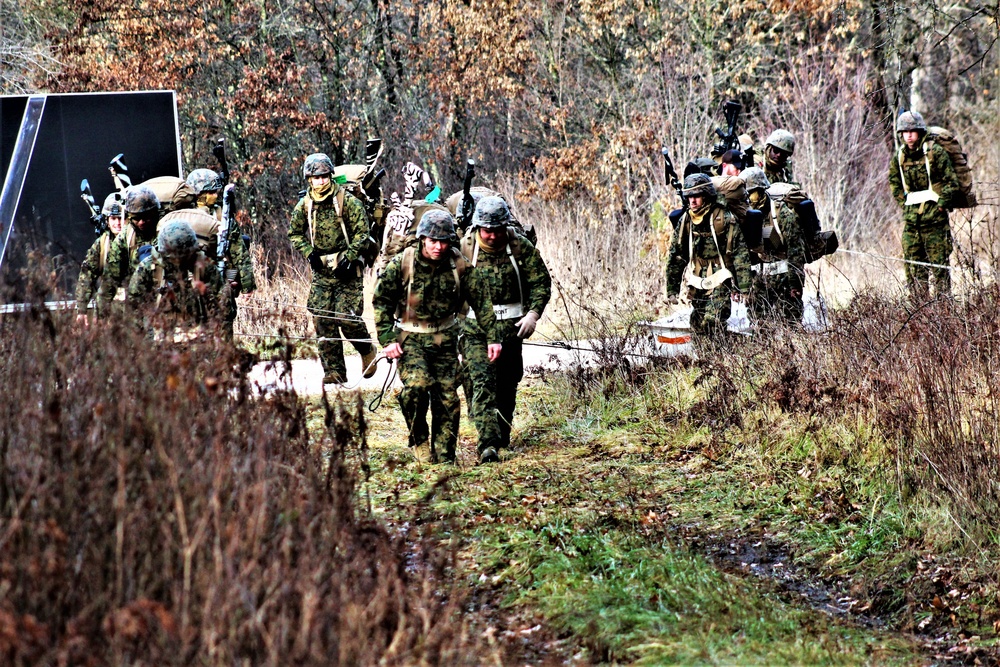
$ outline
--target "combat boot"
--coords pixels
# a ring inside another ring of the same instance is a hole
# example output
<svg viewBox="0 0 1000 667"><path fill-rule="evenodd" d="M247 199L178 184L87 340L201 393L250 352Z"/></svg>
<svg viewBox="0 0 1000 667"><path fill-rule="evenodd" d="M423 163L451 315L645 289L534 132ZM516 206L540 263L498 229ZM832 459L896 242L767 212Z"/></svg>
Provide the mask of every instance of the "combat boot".
<svg viewBox="0 0 1000 667"><path fill-rule="evenodd" d="M489 446L480 453L480 464L496 463L499 462L499 457L496 448Z"/></svg>
<svg viewBox="0 0 1000 667"><path fill-rule="evenodd" d="M374 346L370 346L367 352L362 355L362 363L363 377L367 379L372 377L375 375L377 368L377 364L375 363L376 357L376 352Z"/></svg>
<svg viewBox="0 0 1000 667"><path fill-rule="evenodd" d="M323 385L333 384L337 384L341 385L347 383L347 379L344 374L337 372L329 372L324 375L323 380Z"/></svg>

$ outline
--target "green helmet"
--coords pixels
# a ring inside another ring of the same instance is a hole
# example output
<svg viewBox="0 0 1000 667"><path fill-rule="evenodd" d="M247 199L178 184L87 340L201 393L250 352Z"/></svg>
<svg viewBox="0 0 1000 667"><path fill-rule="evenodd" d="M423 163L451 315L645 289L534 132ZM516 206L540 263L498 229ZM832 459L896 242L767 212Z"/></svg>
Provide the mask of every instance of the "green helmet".
<svg viewBox="0 0 1000 667"><path fill-rule="evenodd" d="M509 226L511 219L510 209L505 200L498 196L485 196L477 204L473 216L471 226L489 229L499 228Z"/></svg>
<svg viewBox="0 0 1000 667"><path fill-rule="evenodd" d="M154 191L149 187L142 184L128 187L125 197L125 210L128 214L135 215L140 215L147 212L160 209L160 203Z"/></svg>
<svg viewBox="0 0 1000 667"><path fill-rule="evenodd" d="M303 177L307 179L312 176L332 175L334 171L334 166L331 159L324 153L315 153L306 157L303 168Z"/></svg>
<svg viewBox="0 0 1000 667"><path fill-rule="evenodd" d="M717 193L714 185L710 177L703 173L695 173L687 176L684 180L684 187L682 192L685 197L697 196L704 197L715 197Z"/></svg>
<svg viewBox="0 0 1000 667"><path fill-rule="evenodd" d="M927 127L922 115L918 112L914 111L905 111L899 115L897 119L896 128L896 132L911 131L926 131Z"/></svg>
<svg viewBox="0 0 1000 667"><path fill-rule="evenodd" d="M459 241L455 229L455 223L454 219L448 211L434 209L427 212L422 216L417 228L416 235L417 239L424 238L455 243Z"/></svg>
<svg viewBox="0 0 1000 667"><path fill-rule="evenodd" d="M751 167L740 173L739 177L744 181L747 191L759 189L768 189L771 185L764 170L758 167Z"/></svg>
<svg viewBox="0 0 1000 667"><path fill-rule="evenodd" d="M105 199L102 210L102 214L106 217L121 217L123 214L119 193L113 192Z"/></svg>
<svg viewBox="0 0 1000 667"><path fill-rule="evenodd" d="M768 137L765 143L766 146L771 146L790 155L794 153L795 147L795 139L792 133L784 129L775 129Z"/></svg>
<svg viewBox="0 0 1000 667"><path fill-rule="evenodd" d="M192 171L189 175L186 180L187 185L193 189L197 195L207 192L222 190L223 186L221 176L213 170L205 168L200 168Z"/></svg>
<svg viewBox="0 0 1000 667"><path fill-rule="evenodd" d="M183 259L191 256L198 251L199 246L197 236L189 223L182 220L173 220L164 225L158 232L157 243L157 250L160 255L169 259Z"/></svg>

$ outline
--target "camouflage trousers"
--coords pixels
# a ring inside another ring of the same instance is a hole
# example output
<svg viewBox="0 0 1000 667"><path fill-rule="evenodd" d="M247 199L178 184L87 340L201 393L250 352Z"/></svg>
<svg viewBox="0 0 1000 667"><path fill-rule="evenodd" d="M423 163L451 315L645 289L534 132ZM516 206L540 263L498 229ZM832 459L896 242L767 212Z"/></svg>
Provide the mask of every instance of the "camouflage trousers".
<svg viewBox="0 0 1000 667"><path fill-rule="evenodd" d="M710 291L700 290L692 290L690 298L693 308L690 319L691 330L700 334L713 334L726 331L728 320L731 314L731 289L728 282Z"/></svg>
<svg viewBox="0 0 1000 667"><path fill-rule="evenodd" d="M904 259L914 261L948 266L953 248L950 226L946 220L943 225L921 226L906 222L902 234L902 246ZM929 298L932 279L936 295L949 295L951 290L951 270L906 263L905 268L907 285L911 298L918 300Z"/></svg>
<svg viewBox="0 0 1000 667"><path fill-rule="evenodd" d="M790 324L800 323L803 315L803 303L802 296L804 275L801 269L790 265L788 272L766 276L755 272L751 287L751 308L754 319L759 322L782 320Z"/></svg>
<svg viewBox="0 0 1000 667"><path fill-rule="evenodd" d="M398 371L403 387L399 395L399 402L409 433L409 447L416 447L430 440L433 461L441 457L448 461L454 461L459 428L460 412L460 401L457 393L458 375L457 329L441 334L409 334L402 343L403 353L398 362ZM429 430L426 416L429 407L431 414L431 425Z"/></svg>
<svg viewBox="0 0 1000 667"><path fill-rule="evenodd" d="M488 361L488 343L484 336L464 334L459 341L462 355L462 381L470 416L477 430L479 440L477 449L480 453L488 447L509 447L511 430L515 408L517 388L523 376L522 340L515 338L503 342L501 355L493 364Z"/></svg>
<svg viewBox="0 0 1000 667"><path fill-rule="evenodd" d="M347 377L341 333L344 339L348 339L360 354L366 354L372 347L371 337L361 317L363 310L363 280L359 277L344 281L333 277L321 277L314 274L307 306L312 315L317 336L328 339L319 341L319 354L325 375L340 375L343 379Z"/></svg>

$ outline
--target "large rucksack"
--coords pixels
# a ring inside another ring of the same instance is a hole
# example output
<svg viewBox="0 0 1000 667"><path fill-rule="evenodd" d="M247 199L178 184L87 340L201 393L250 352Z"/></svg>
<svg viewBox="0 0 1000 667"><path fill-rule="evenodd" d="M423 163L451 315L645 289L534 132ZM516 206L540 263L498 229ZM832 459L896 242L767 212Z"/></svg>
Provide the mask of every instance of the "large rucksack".
<svg viewBox="0 0 1000 667"><path fill-rule="evenodd" d="M369 267L373 265L380 252L387 209L380 185L376 185L373 189L366 191L363 185L364 180L368 177L372 168L365 165L341 165L334 168L334 178L345 190L356 198L363 204L369 225L369 234L365 244L362 248L359 257Z"/></svg>
<svg viewBox="0 0 1000 667"><path fill-rule="evenodd" d="M150 179L140 184L148 187L155 193L160 204L160 211L161 217L175 210L188 209L195 207L197 199L197 194L182 178L170 176L163 176Z"/></svg>
<svg viewBox="0 0 1000 667"><path fill-rule="evenodd" d="M955 171L959 185L959 190L955 195L951 203L951 208L955 209L964 208L971 208L977 206L977 199L973 190L973 182L971 169L969 165L968 158L957 136L952 132L940 126L930 126L927 130L927 140L938 143L948 153Z"/></svg>
<svg viewBox="0 0 1000 667"><path fill-rule="evenodd" d="M470 193L477 204L482 197L491 196L497 196L504 200L508 205L511 215L511 223L517 232L529 240L533 245L537 245L537 235L532 224L521 223L506 197L497 191L481 186L474 186L470 188ZM460 222L459 210L464 197L464 191L458 191L449 196L445 203L450 213ZM463 234L469 230L462 230Z"/></svg>
<svg viewBox="0 0 1000 667"><path fill-rule="evenodd" d="M395 256L407 248L416 245L416 228L424 214L432 210L448 211L445 207L439 203L422 200L412 200L409 206L397 201L388 212L386 216L385 228L376 270L381 272Z"/></svg>

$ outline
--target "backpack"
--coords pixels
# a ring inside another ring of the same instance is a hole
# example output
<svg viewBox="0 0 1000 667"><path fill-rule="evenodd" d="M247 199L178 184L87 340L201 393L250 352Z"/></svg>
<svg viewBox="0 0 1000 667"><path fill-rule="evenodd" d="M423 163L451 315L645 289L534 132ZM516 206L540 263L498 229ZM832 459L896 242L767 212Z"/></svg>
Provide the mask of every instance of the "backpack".
<svg viewBox="0 0 1000 667"><path fill-rule="evenodd" d="M959 185L959 190L955 195L951 204L951 209L970 208L975 207L978 203L973 188L972 174L968 159L958 138L954 133L940 126L930 126L927 130L927 140L937 143L948 153L955 171Z"/></svg>
<svg viewBox="0 0 1000 667"><path fill-rule="evenodd" d="M182 221L188 223L195 233L199 244L199 249L211 258L216 258L221 224L215 217L197 208L172 211L162 217L157 227L158 231L171 221Z"/></svg>
<svg viewBox="0 0 1000 667"><path fill-rule="evenodd" d="M385 228L378 265L382 270L394 257L405 249L416 244L416 229L423 215L432 210L448 211L445 207L438 203L421 200L413 200L408 207L399 201L389 210L385 218Z"/></svg>
<svg viewBox="0 0 1000 667"><path fill-rule="evenodd" d="M164 176L147 180L140 184L147 186L155 193L160 204L160 213L161 217L175 210L194 208L197 200L197 194L182 178L170 176Z"/></svg>
<svg viewBox="0 0 1000 667"><path fill-rule="evenodd" d="M343 177L338 181L344 189L360 201L364 208L369 226L369 235L359 254L359 258L363 260L366 267L371 267L374 263L380 252L387 210L380 186L374 192L366 192L363 186L363 181L369 173L369 168L365 165L341 165L334 168L334 178ZM342 201L338 210L342 210Z"/></svg>

